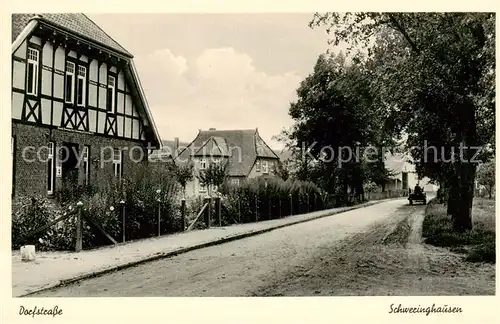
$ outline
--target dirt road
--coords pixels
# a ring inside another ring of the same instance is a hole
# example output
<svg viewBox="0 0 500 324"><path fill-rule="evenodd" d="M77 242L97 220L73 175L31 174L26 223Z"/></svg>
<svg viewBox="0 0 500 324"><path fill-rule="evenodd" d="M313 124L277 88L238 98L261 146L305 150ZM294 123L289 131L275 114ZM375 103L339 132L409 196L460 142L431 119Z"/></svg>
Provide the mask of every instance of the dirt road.
<svg viewBox="0 0 500 324"><path fill-rule="evenodd" d="M420 237L424 206L408 206L404 199L388 202L284 228L253 237L194 251L171 258L149 263L49 291L42 292L31 297L63 297L126 296L130 297L157 296L296 296L337 295L473 295L495 294L494 265L472 265L461 262L460 257L443 249L432 248L421 244Z"/></svg>

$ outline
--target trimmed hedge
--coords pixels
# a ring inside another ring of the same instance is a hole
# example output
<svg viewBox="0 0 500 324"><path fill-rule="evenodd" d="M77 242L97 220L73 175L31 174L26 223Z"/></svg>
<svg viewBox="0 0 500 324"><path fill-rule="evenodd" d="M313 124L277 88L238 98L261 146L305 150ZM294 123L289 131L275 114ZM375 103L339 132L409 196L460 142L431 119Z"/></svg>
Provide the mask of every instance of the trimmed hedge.
<svg viewBox="0 0 500 324"><path fill-rule="evenodd" d="M320 189L311 182L292 180L284 181L276 177L271 178L259 178L251 179L240 185L226 185L223 189L223 204L225 207L223 222L225 225L235 223L245 223L272 219L309 212L316 210L323 209L324 204Z"/></svg>

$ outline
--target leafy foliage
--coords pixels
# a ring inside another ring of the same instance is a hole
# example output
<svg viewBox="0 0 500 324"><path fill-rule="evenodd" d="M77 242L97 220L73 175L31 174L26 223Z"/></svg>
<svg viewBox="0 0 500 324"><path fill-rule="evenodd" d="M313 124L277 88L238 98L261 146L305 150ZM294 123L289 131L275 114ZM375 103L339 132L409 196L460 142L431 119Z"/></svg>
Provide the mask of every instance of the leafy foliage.
<svg viewBox="0 0 500 324"><path fill-rule="evenodd" d="M48 199L43 197L16 197L12 203L12 248L17 249L21 246L27 244L34 244L38 250L46 250L52 248L55 235L58 236L58 232L51 229L37 234L31 237L26 237L29 233L48 224L64 214L65 211Z"/></svg>
<svg viewBox="0 0 500 324"><path fill-rule="evenodd" d="M209 190L214 187L221 187L225 182L227 178L227 174L226 172L225 165L221 163L209 163L206 169L200 171L197 176L201 184L209 188Z"/></svg>
<svg viewBox="0 0 500 324"><path fill-rule="evenodd" d="M469 147L494 145L494 65L495 15L490 13L327 13L315 15L309 26L324 26L331 37L330 44L348 43L350 52L357 47L360 51L354 55L354 63L367 68L371 87L376 95L373 104L386 108L385 123L396 134L405 131L408 135L408 145L423 147L425 140L450 154L453 148L463 145ZM453 216L456 231L472 228L470 209L472 202L475 165L469 161L474 153L468 150L463 161L444 162L442 158L421 162L428 154L423 149L411 151L419 173L430 177L448 189L448 203L456 207L448 210Z"/></svg>
<svg viewBox="0 0 500 324"><path fill-rule="evenodd" d="M188 182L193 180L194 178L193 171L194 167L193 164L189 163L187 164L183 164L179 165L175 164L172 165L172 169L175 175L177 180L184 190Z"/></svg>
<svg viewBox="0 0 500 324"><path fill-rule="evenodd" d="M131 240L157 235L157 222L158 208L161 208L162 219L160 224L162 234L178 231L182 229L182 220L177 199L180 188L171 172L165 168L156 168L150 169L144 166L138 168L136 174L120 183L112 183L95 191L88 193L62 201L56 199L19 197L14 200L12 212L12 247L17 248L28 243L34 243L39 250L72 250L75 246L75 234L76 228L75 217L71 217L56 224L32 238L26 239L26 234L51 222L66 213L75 212L77 202L81 201L83 205L83 215L98 224L110 235L120 242L122 235L122 200L126 209L126 239ZM83 245L85 249L111 244L109 240L89 222L84 220L83 235Z"/></svg>
<svg viewBox="0 0 500 324"><path fill-rule="evenodd" d="M296 121L292 128L282 133L289 147L298 149L300 157L296 158L298 167L297 179L316 182L324 191L341 196L347 201L349 194L356 196L363 201L364 189L363 183L371 181L383 186L391 173L385 168L382 147L390 145L393 139L385 124L385 108L381 105L376 105L377 96L371 91L369 71L364 63L348 61L342 53L336 56L320 55L312 72L300 85L297 91L298 101L291 103L289 114ZM374 157L366 158L365 149L368 145L380 148Z"/></svg>
<svg viewBox="0 0 500 324"><path fill-rule="evenodd" d="M290 177L290 172L288 168L288 161L283 161L285 162L281 162L275 163L273 168L272 173L273 174L285 181Z"/></svg>
<svg viewBox="0 0 500 324"><path fill-rule="evenodd" d="M490 199L491 197L495 187L495 160L493 157L493 160L487 162L479 166L478 175L478 182L480 185L484 185L487 190Z"/></svg>

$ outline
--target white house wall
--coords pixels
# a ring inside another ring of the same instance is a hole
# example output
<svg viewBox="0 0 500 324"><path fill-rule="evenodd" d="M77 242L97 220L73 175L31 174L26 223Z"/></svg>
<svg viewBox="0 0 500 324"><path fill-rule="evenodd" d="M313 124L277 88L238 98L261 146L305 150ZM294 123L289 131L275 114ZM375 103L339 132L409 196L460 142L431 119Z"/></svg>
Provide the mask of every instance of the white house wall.
<svg viewBox="0 0 500 324"><path fill-rule="evenodd" d="M65 107L64 99L66 56L65 47L56 45L49 41L44 41L38 36L29 36L12 55L12 102L11 113L14 120L33 122L33 120L25 120L22 114L27 100L25 93L27 76L27 49L29 44L34 44L42 47L39 56L39 80L40 86L37 100L41 107L40 124L55 127L69 127L62 124ZM106 112L107 76L108 70L117 73L116 82L117 91L116 96L116 137L139 140L146 137L140 131L144 125L149 124L146 120L140 117L135 101L130 90L133 85L128 84L123 72L118 70L115 66L107 66L107 64L83 55L79 56L76 51L72 50L66 55L88 65L87 72L87 101L84 110L88 119L87 131L99 134L105 134L106 118L110 114Z"/></svg>

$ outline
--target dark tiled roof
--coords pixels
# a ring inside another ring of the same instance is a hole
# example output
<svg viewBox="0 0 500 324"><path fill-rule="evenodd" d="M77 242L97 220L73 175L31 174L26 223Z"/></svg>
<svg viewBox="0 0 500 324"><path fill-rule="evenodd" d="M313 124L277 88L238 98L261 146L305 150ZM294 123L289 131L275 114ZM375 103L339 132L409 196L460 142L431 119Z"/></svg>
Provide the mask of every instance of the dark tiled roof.
<svg viewBox="0 0 500 324"><path fill-rule="evenodd" d="M198 151L211 139L220 146L225 146L220 142L223 138L229 154L227 169L229 176L247 176L251 170L257 156L258 157L265 157L279 159L276 155L264 142L255 128L248 130L215 130L201 131L189 146L179 154L175 161L181 163L188 161L192 155Z"/></svg>
<svg viewBox="0 0 500 324"><path fill-rule="evenodd" d="M217 136L212 136L206 141L201 146L194 154L196 156L215 156L226 157L230 155L227 144L224 138Z"/></svg>
<svg viewBox="0 0 500 324"><path fill-rule="evenodd" d="M41 16L41 19L66 30L72 33L94 41L126 56L132 57L132 55L89 18L85 14L77 13L40 13L36 14L12 14L12 43L26 26L31 19L37 16Z"/></svg>

